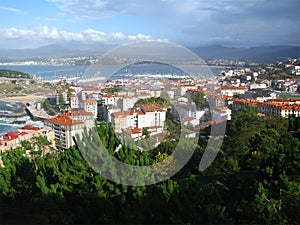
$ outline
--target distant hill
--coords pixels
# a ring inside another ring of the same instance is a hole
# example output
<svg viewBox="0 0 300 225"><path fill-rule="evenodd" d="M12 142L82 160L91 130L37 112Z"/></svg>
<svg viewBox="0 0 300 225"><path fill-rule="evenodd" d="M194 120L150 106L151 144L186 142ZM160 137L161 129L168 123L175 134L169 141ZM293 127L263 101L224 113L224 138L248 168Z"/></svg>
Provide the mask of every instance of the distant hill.
<svg viewBox="0 0 300 225"><path fill-rule="evenodd" d="M253 62L266 63L270 63L289 58L300 58L300 46L261 46L246 48L227 47L220 45L212 45L214 46L196 47L189 48L203 59L211 59L216 58L244 60ZM58 57L64 57L87 56L100 55L117 46L95 43L97 44L87 44L76 42L70 42L63 44L55 44L32 49L0 49L0 61L6 61L30 59L37 59L41 58L44 59Z"/></svg>
<svg viewBox="0 0 300 225"><path fill-rule="evenodd" d="M30 78L30 75L26 73L21 72L13 70L10 70L0 69L0 77L13 78Z"/></svg>
<svg viewBox="0 0 300 225"><path fill-rule="evenodd" d="M32 59L37 59L41 58L44 59L58 57L69 57L82 56L101 55L110 49L111 49L115 46L110 45L100 44L84 44L76 42L71 42L64 44L56 44L44 46L38 48L26 49L0 49L0 60L3 61L17 60Z"/></svg>
<svg viewBox="0 0 300 225"><path fill-rule="evenodd" d="M288 58L300 58L300 46L261 46L246 48L240 48L228 47L217 45L212 46L192 48L191 50L204 59L209 59L218 58L244 60L261 63L270 63L274 62Z"/></svg>

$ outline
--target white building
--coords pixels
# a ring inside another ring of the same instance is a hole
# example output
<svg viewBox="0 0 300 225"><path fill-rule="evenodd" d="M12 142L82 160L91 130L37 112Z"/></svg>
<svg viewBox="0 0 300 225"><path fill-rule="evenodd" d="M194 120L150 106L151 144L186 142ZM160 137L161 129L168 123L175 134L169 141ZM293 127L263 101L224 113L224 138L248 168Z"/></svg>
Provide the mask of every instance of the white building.
<svg viewBox="0 0 300 225"><path fill-rule="evenodd" d="M112 122L112 116L111 118L112 113L120 112L121 110L120 108L114 105L108 105L104 108L105 110L105 116L106 120L104 121Z"/></svg>
<svg viewBox="0 0 300 225"><path fill-rule="evenodd" d="M74 95L70 96L70 106L72 109L76 109L79 108L79 100L77 95Z"/></svg>
<svg viewBox="0 0 300 225"><path fill-rule="evenodd" d="M56 103L57 105L62 104L69 104L68 93L68 89L60 89L56 91Z"/></svg>
<svg viewBox="0 0 300 225"><path fill-rule="evenodd" d="M192 104L188 104L183 103L174 105L173 103L172 108L172 113L175 118L179 121L186 117L194 117L199 120L200 119L204 117L205 111L202 110L202 111L196 109L196 106Z"/></svg>
<svg viewBox="0 0 300 225"><path fill-rule="evenodd" d="M152 129L156 129L156 130L164 127L164 123L166 119L166 109L165 109L160 106L156 104L148 104L146 105L141 105L137 106L140 108L132 109L127 111L123 111L114 113L111 114L111 121L115 129L115 132L120 133L125 129L132 127L143 129L144 128Z"/></svg>
<svg viewBox="0 0 300 225"><path fill-rule="evenodd" d="M102 104L105 105L115 105L116 107L117 103L117 102L119 99L120 98L118 94L105 94L107 95L103 95L102 98Z"/></svg>
<svg viewBox="0 0 300 225"><path fill-rule="evenodd" d="M230 109L227 107L223 107L221 108L216 108L213 110L212 117L213 120L225 120L223 121L231 120L231 109Z"/></svg>
<svg viewBox="0 0 300 225"><path fill-rule="evenodd" d="M266 89L267 88L267 84L265 83L254 83L250 85L250 90L257 89Z"/></svg>
<svg viewBox="0 0 300 225"><path fill-rule="evenodd" d="M96 117L97 119L98 110L97 105L97 101L93 99L88 99L84 101L83 100L83 105L84 109L86 112L90 112L93 113L95 119Z"/></svg>
<svg viewBox="0 0 300 225"><path fill-rule="evenodd" d="M245 94L248 90L248 88L246 87L227 87L223 86L222 88L221 86L221 93L222 95L231 96L242 94Z"/></svg>
<svg viewBox="0 0 300 225"><path fill-rule="evenodd" d="M194 127L199 125L199 119L197 119L194 117L186 117L181 120L182 124L186 126L189 125L193 126Z"/></svg>
<svg viewBox="0 0 300 225"><path fill-rule="evenodd" d="M133 108L135 103L137 102L138 98L134 97L131 97L127 95L123 95L125 96L121 96L117 101L117 105L121 110L122 111L126 111L130 109L131 108Z"/></svg>
<svg viewBox="0 0 300 225"><path fill-rule="evenodd" d="M67 149L75 145L73 138L77 135L81 136L83 132L85 127L88 129L92 128L94 125L94 118L93 114L85 111L80 111L76 112L70 112L58 115L57 117L45 120L45 128L49 130L51 130L55 132L55 136L56 146L59 148L63 149Z"/></svg>

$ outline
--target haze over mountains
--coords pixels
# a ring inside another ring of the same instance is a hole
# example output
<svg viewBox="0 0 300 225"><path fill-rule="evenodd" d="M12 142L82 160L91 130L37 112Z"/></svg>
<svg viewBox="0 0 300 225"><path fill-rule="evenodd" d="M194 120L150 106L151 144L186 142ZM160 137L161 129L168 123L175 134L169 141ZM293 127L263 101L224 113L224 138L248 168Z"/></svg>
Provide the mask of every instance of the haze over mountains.
<svg viewBox="0 0 300 225"><path fill-rule="evenodd" d="M252 62L265 63L270 63L288 58L300 58L300 46L289 46L285 45L279 46L260 46L247 48L227 47L220 45L214 45L210 46L189 48L203 59L216 59L220 58L225 59L231 59L244 60ZM109 45L96 43L94 44L87 44L70 42L65 44L58 44L43 46L38 48L26 49L0 49L0 60L5 61L22 60L26 59L43 58L67 57L100 55L117 46L115 45Z"/></svg>

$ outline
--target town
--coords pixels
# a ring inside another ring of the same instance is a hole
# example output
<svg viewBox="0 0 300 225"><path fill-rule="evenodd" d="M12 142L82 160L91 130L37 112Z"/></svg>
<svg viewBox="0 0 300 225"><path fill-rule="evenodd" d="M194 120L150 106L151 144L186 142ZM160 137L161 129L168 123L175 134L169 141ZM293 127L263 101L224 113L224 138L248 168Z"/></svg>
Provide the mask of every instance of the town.
<svg viewBox="0 0 300 225"><path fill-rule="evenodd" d="M121 139L130 138L136 142L140 140L149 139L154 140L155 146L169 138L172 131L167 124L170 122L181 125L181 134L186 138L195 138L204 134L206 129L210 126L231 120L231 110L248 105L255 108L261 117L276 115L283 117L293 116L298 117L300 113L300 100L296 97L299 90L300 79L296 77L300 74L300 59L290 59L271 65L260 65L254 64L250 66L241 65L237 67L226 68L217 77L196 79L191 77L187 77L172 79L157 78L153 79L142 77L125 80L110 80L102 84L83 84L69 83L63 79L58 83L55 95L48 97L42 106L33 102L27 104L27 112L34 119L44 121L44 127L35 127L26 126L15 132L10 132L0 137L0 153L6 152L20 145L22 140L29 140L33 136L44 134L56 149L65 150L75 145L74 138L77 135L81 136L85 129L90 129L102 122L110 123ZM220 63L219 59L213 63Z"/></svg>

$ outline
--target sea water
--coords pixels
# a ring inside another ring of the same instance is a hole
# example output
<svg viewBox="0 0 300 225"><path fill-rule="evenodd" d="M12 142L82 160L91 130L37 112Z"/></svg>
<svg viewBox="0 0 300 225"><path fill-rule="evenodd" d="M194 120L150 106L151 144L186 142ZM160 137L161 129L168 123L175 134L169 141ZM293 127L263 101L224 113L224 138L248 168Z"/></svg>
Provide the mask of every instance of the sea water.
<svg viewBox="0 0 300 225"><path fill-rule="evenodd" d="M39 127L43 126L43 123L39 121L32 121L28 115L26 113L22 114L23 108L23 106L21 102L15 101L0 101L0 135L6 134L8 132L12 131L16 131L20 128L26 125L31 125ZM18 117L10 117L9 115L13 114L17 114L16 113L21 115Z"/></svg>
<svg viewBox="0 0 300 225"><path fill-rule="evenodd" d="M37 79L44 79L48 80L55 79L59 77L64 77L69 78L74 76L78 76L84 77L86 70L87 72L88 67L84 66L65 66L43 65L14 65L7 66L1 65L0 69L4 69L15 70L22 72L29 73L31 77L36 76ZM29 124L37 126L43 126L43 122L35 122L30 120L30 117L25 114L17 118L11 118L8 116L4 116L14 113L18 113L22 112L22 105L20 102L10 101L0 101L0 115L3 115L0 118L0 136L10 131L17 131L18 129L26 124ZM167 67L164 65L151 65L136 65L121 69L116 66L116 74L115 79L124 78L124 74L155 74L178 73L178 69L171 67ZM183 68L188 67L187 71L194 73L189 75L193 75L197 76L201 72L201 68L192 65L183 67ZM213 75L218 75L223 67L209 67ZM109 76L105 73L106 71L106 66L100 66L101 75ZM24 124L13 124L15 120L23 121L27 122Z"/></svg>

